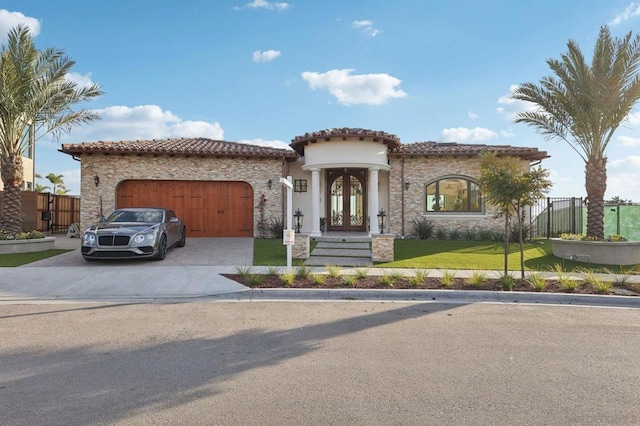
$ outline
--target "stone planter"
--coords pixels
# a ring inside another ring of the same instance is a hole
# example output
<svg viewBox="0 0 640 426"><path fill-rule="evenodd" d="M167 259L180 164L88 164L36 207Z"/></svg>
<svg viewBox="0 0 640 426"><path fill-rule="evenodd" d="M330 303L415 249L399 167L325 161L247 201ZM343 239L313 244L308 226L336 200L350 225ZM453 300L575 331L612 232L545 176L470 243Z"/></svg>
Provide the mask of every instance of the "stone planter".
<svg viewBox="0 0 640 426"><path fill-rule="evenodd" d="M593 263L609 265L635 265L640 263L640 241L624 241L620 242L598 241L583 241L556 239L551 239L553 255L560 258L574 260L586 263Z"/></svg>
<svg viewBox="0 0 640 426"><path fill-rule="evenodd" d="M0 240L0 254L22 253L43 251L47 250L54 249L55 237L44 237L46 238L21 240Z"/></svg>

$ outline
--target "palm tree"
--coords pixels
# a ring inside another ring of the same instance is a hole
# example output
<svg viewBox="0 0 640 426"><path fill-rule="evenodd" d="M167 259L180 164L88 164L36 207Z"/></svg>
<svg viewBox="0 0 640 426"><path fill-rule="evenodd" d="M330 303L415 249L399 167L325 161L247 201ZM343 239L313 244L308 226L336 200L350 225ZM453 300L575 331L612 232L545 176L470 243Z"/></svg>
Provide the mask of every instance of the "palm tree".
<svg viewBox="0 0 640 426"><path fill-rule="evenodd" d="M633 37L631 31L620 39L612 37L607 26L602 26L595 46L590 66L575 41L568 41L568 52L562 55L560 60L548 59L547 63L555 75L543 77L538 85L531 83L523 83L512 93L513 98L533 103L538 107L535 111L518 113L514 122L529 124L547 139L555 138L568 142L585 163L585 185L587 196L587 235L601 240L604 236L604 197L607 179L606 166L606 149L615 131L630 112L640 97L640 79L638 72L640 65L640 34Z"/></svg>
<svg viewBox="0 0 640 426"><path fill-rule="evenodd" d="M64 195L69 191L65 189L64 181L64 175L56 175L52 172L45 177L52 185L52 194ZM63 194L59 194L60 190L64 192Z"/></svg>
<svg viewBox="0 0 640 426"><path fill-rule="evenodd" d="M85 123L98 118L94 113L83 109L73 111L72 106L103 94L97 84L79 88L76 82L66 80L66 75L75 63L66 56L62 50L54 49L37 50L27 27L19 25L9 32L7 45L2 47L0 54L0 174L4 185L3 204L0 219L0 228L9 233L21 233L23 224L20 187L23 181L23 169L22 154L33 142L29 135L30 129L41 137L50 133L56 140L64 133L69 133L73 126Z"/></svg>

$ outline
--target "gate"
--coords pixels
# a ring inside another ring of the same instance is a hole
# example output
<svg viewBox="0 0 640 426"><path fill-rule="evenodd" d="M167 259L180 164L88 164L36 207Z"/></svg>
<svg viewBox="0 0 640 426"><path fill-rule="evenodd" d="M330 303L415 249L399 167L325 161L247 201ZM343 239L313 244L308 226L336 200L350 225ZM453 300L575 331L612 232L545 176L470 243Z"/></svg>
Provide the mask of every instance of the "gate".
<svg viewBox="0 0 640 426"><path fill-rule="evenodd" d="M49 193L37 193L36 229L45 232L50 232L53 234L66 233L71 224L80 222L80 197L76 196L62 195L57 195Z"/></svg>
<svg viewBox="0 0 640 426"><path fill-rule="evenodd" d="M532 237L541 237L550 238L557 237L562 233L571 233L578 234L583 232L583 227L584 213L583 215L584 203L582 197L547 197L530 207L529 217Z"/></svg>

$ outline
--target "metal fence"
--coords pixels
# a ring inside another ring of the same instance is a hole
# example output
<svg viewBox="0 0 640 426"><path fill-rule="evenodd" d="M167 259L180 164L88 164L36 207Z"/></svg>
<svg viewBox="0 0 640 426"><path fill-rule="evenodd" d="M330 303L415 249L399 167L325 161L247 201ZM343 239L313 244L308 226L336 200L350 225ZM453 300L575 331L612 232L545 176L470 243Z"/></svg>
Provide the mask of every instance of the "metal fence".
<svg viewBox="0 0 640 426"><path fill-rule="evenodd" d="M549 238L556 237L560 234L565 232L572 233L582 233L584 228L585 213L586 211L583 197L547 197L530 207L529 216L531 233L531 237L542 237Z"/></svg>

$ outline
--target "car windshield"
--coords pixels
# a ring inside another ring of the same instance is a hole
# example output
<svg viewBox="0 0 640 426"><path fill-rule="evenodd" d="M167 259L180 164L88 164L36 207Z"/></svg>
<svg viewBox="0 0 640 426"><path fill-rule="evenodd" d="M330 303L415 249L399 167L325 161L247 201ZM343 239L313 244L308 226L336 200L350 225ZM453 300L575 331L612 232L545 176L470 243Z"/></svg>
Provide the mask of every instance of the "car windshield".
<svg viewBox="0 0 640 426"><path fill-rule="evenodd" d="M153 210L133 211L121 210L117 210L110 215L104 222L111 223L129 223L134 222L155 223L163 221L163 214L161 211Z"/></svg>

